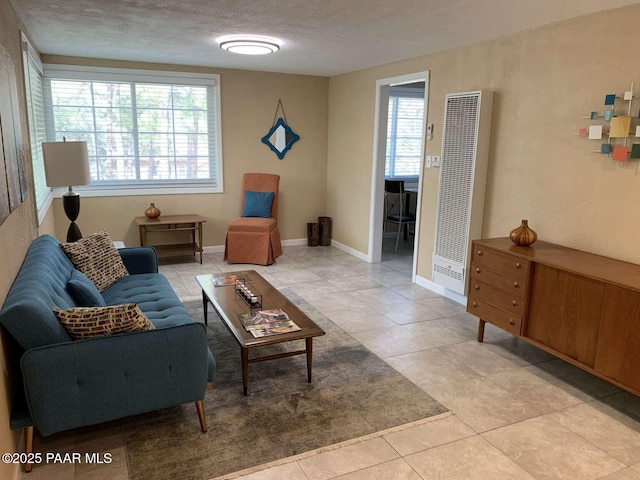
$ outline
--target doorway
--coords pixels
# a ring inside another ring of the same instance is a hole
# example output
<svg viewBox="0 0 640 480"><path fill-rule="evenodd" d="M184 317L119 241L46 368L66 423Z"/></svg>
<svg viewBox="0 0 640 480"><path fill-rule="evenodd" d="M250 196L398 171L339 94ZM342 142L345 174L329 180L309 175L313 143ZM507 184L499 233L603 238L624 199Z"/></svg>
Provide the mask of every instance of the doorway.
<svg viewBox="0 0 640 480"><path fill-rule="evenodd" d="M412 282L415 278L417 261L417 240L419 236L421 193L424 162L424 149L426 133L429 78L429 71L410 74L376 81L376 92L372 181L371 209L368 256L373 263L390 260L395 261L410 262ZM410 202L410 208L415 215L414 236L405 241L403 231L396 251L396 237L384 233L385 193L385 179L403 180L406 190L412 190L406 197ZM416 118L419 112L422 118Z"/></svg>

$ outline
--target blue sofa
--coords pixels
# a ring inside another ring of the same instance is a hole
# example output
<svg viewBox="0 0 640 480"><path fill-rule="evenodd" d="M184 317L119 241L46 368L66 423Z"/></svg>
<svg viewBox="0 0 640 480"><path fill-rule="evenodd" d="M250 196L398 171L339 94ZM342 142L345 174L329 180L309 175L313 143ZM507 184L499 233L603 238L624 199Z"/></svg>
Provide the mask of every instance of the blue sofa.
<svg viewBox="0 0 640 480"><path fill-rule="evenodd" d="M0 313L0 323L10 335L20 360L20 382L25 389L16 388L12 409L11 428L25 428L26 451L32 450L34 426L44 437L58 432L164 408L192 401L196 403L202 431L206 433L206 422L202 403L208 383L215 378L215 362L206 340L206 326L192 320L165 277L159 273L156 252L152 247L125 248L119 251L130 275L121 279L101 294L107 305L136 303L155 326L153 330L74 341L50 309L54 306L64 310L76 306L66 286L74 267L54 237L44 234L33 241Z"/></svg>

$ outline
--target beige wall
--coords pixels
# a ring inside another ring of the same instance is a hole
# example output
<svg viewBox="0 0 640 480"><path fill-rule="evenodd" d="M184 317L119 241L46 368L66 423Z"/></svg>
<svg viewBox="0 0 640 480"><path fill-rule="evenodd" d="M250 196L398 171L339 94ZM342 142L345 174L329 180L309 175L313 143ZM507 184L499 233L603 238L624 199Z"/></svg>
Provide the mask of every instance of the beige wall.
<svg viewBox="0 0 640 480"><path fill-rule="evenodd" d="M204 246L218 246L224 244L227 222L240 214L240 191L243 172L266 172L280 175L279 226L283 240L306 238L306 223L326 214L327 101L329 79L324 77L281 74L261 72L104 61L63 57L43 56L43 61L49 63L69 63L118 67L164 69L221 74L222 129L224 194L131 196L127 197L82 197L78 224L84 234L106 228L112 238L124 240L127 245L139 245L138 234L133 218L142 214L152 201L165 214L197 213L207 218L204 230ZM272 125L278 99L282 100L288 123L301 138L281 161L260 140ZM64 240L68 224L59 199L53 205L57 237Z"/></svg>
<svg viewBox="0 0 640 480"><path fill-rule="evenodd" d="M334 239L366 254L368 242L375 89L375 80L429 69L430 77L428 122L435 124L434 140L427 143L426 152L433 155L440 152L444 94L454 92L481 89L496 91L484 236L504 236L525 217L542 239L640 263L640 227L634 226L640 210L640 192L637 160L621 167L605 157L587 152L599 144L572 135L589 122L579 118L594 110L601 110L604 93L626 91L632 81L640 86L640 63L633 57L633 47L640 39L636 25L640 19L640 5L564 22L512 36L326 79L326 78L253 72L175 67L170 68L221 74L225 194L83 198L79 224L85 233L105 228L115 237L137 245L137 233L131 220L153 201L165 214L193 212L206 216L205 245L222 245L227 221L239 213L241 174L247 171L273 172L282 175L280 221L283 239L304 238L306 222L322 214L332 215ZM0 226L0 259L4 274L0 280L0 300L4 299L32 238L36 235L36 221L31 197ZM438 169L429 169L424 174L418 274L430 279L433 228ZM301 139L281 162L259 141L271 124L278 98L282 98L289 122ZM0 0L0 42L20 64L18 21L7 0ZM0 377L0 451L11 451L18 448L8 426L7 370ZM40 234L55 230L57 238L64 238L67 223L58 199L40 228ZM44 62L98 64L93 60L45 57ZM103 65L161 69L167 66L99 62ZM0 463L0 478L12 478L18 469Z"/></svg>
<svg viewBox="0 0 640 480"><path fill-rule="evenodd" d="M637 159L624 166L590 150L599 148L599 142L575 136L580 127L588 126L590 121L579 118L594 110L603 112L604 94L628 90L634 81L636 95L640 96L640 64L631 51L640 40L640 4L622 9L587 16L511 36L330 78L329 94L328 213L334 217L333 236L337 240L366 254L368 241L373 139L373 123L376 80L430 69L428 122L435 124L434 140L427 143L426 154L440 154L445 94L480 89L492 90L496 93L483 233L485 237L505 236L526 217L541 239L634 262L640 264L640 225L640 179ZM430 279L438 179L438 169L425 169L419 244L418 275ZM634 116L640 107L639 99L633 102Z"/></svg>
<svg viewBox="0 0 640 480"><path fill-rule="evenodd" d="M23 204L18 207L4 222L0 227L0 262L2 274L0 278L0 304L2 304L20 267L27 249L31 241L36 235L36 227L37 221L33 204L33 194L31 193ZM20 48L21 42L17 17L7 0L0 0L0 45L9 52L14 63L17 77L16 81L18 85L25 156L30 159L23 85ZM9 371L16 365L8 365L4 352L5 339L0 332L0 367L2 374L0 378L0 453L17 451L19 432L12 432L9 427L9 422L11 403L11 392L13 388L22 388L22 385L11 385ZM19 471L18 466L0 463L0 478L5 479L17 478ZM31 185L30 192L34 191Z"/></svg>

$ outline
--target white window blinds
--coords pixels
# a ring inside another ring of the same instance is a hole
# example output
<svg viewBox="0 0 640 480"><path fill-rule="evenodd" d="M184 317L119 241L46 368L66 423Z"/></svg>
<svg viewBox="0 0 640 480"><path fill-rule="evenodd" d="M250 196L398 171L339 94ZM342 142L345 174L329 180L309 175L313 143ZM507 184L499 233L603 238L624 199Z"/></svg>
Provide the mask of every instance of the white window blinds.
<svg viewBox="0 0 640 480"><path fill-rule="evenodd" d="M395 93L392 89L389 99L385 172L386 178L403 177L418 177L420 169L423 129L424 105L424 94L421 90L421 96L399 93Z"/></svg>
<svg viewBox="0 0 640 480"><path fill-rule="evenodd" d="M43 68L37 54L23 34L23 46L25 85L27 100L27 108L31 150L35 194L39 220L41 222L52 200L52 191L46 184L43 157L41 143L46 141L46 131L43 92Z"/></svg>
<svg viewBox="0 0 640 480"><path fill-rule="evenodd" d="M220 147L218 87L217 76L183 77L162 72L121 71L94 69L83 71L67 71L56 68L45 68L45 105L50 121L47 126L49 139L59 141L63 139L88 141L92 186L126 186L135 187L211 185L213 191L220 191L222 183Z"/></svg>

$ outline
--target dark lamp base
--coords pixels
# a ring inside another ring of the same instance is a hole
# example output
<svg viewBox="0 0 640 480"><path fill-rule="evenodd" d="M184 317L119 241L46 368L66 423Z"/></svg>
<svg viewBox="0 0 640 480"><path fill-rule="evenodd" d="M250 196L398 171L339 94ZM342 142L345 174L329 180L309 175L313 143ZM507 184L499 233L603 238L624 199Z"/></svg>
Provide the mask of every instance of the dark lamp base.
<svg viewBox="0 0 640 480"><path fill-rule="evenodd" d="M74 221L70 223L67 233L66 241L69 242L74 242L82 238L82 235L80 230L76 222Z"/></svg>
<svg viewBox="0 0 640 480"><path fill-rule="evenodd" d="M67 236L67 242L74 242L82 238L81 232L75 221L79 215L80 207L80 196L74 192L70 193L68 192L62 196L63 208L68 218L71 222L68 229Z"/></svg>

